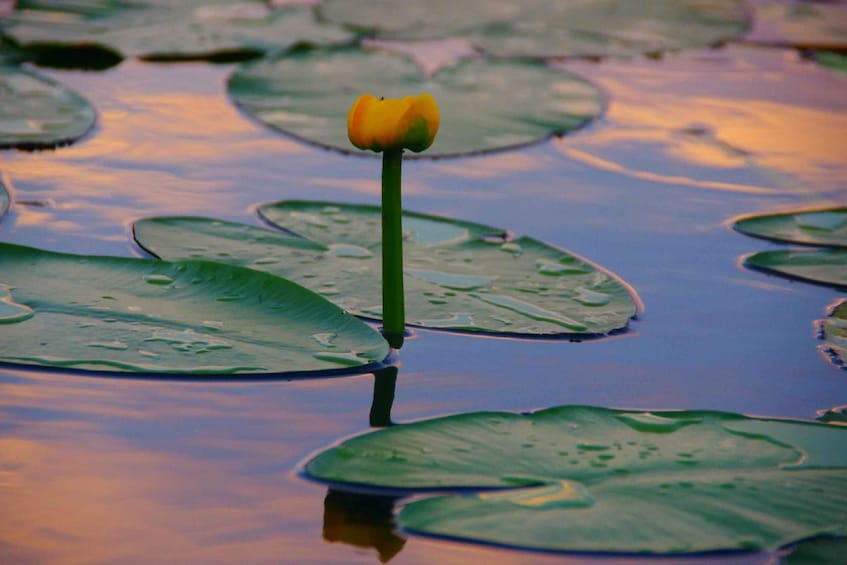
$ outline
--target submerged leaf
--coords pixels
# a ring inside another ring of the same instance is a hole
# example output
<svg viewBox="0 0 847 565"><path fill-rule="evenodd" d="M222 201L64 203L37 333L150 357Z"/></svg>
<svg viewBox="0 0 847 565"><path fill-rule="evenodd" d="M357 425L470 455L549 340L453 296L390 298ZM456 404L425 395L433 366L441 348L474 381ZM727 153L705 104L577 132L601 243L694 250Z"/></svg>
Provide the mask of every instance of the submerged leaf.
<svg viewBox="0 0 847 565"><path fill-rule="evenodd" d="M749 17L742 2L734 0L596 0L589 2L555 2L547 0L463 0L459 6L452 0L440 0L417 4L408 2L399 10L391 0L323 0L318 8L325 18L362 30L382 38L412 40L457 36L468 37L477 46L490 53L500 56L529 56L542 57L628 55L674 49L708 46L735 37L746 29Z"/></svg>
<svg viewBox="0 0 847 565"><path fill-rule="evenodd" d="M841 247L847 247L847 207L840 207L810 211L750 216L737 220L733 226L737 231L751 236L778 241L810 245Z"/></svg>
<svg viewBox="0 0 847 565"><path fill-rule="evenodd" d="M77 93L47 78L16 67L0 66L0 148L19 148L24 149L51 148L71 143L86 134L95 125L96 113L87 100Z"/></svg>
<svg viewBox="0 0 847 565"><path fill-rule="evenodd" d="M568 253L531 238L506 239L504 230L478 224L407 212L404 216L405 247L406 322L422 327L526 335L581 335L602 334L626 327L637 306L628 288L613 276ZM379 207L318 202L286 201L262 206L259 211L269 222L293 234L274 232L260 228L202 218L153 218L136 222L133 233L141 246L161 258L207 258L271 272L315 290L355 315L381 318L381 274L380 212Z"/></svg>
<svg viewBox="0 0 847 565"><path fill-rule="evenodd" d="M757 253L746 258L744 262L745 266L764 271L768 273L839 288L847 288L847 249L839 248L826 248L818 250L776 250Z"/></svg>
<svg viewBox="0 0 847 565"><path fill-rule="evenodd" d="M252 270L202 261L169 262L124 258L69 255L0 243L0 362L77 368L86 370L199 375L299 373L361 367L380 362L389 354L388 345L376 331L315 294L291 282Z"/></svg>
<svg viewBox="0 0 847 565"><path fill-rule="evenodd" d="M347 138L347 111L360 93L370 93L378 97L397 98L413 93L428 92L438 101L441 117L440 132L425 157L466 154L525 145L575 130L603 112L603 97L601 91L578 76L537 63L482 59L470 59L442 69L427 78L413 60L401 55L386 53L369 53L357 48L288 53L243 66L232 75L228 83L229 94L238 106L264 124L303 140L341 151L355 151Z"/></svg>
<svg viewBox="0 0 847 565"><path fill-rule="evenodd" d="M188 60L192 59L235 60L255 57L267 51L284 49L301 42L319 44L349 41L353 36L338 27L317 22L311 9L305 5L275 8L260 0L135 0L63 0L46 3L38 0L19 0L14 11L2 24L2 31L26 49L33 50L43 57L52 49L58 61L70 49L70 56L80 49L99 49L104 52L155 60Z"/></svg>
<svg viewBox="0 0 847 565"><path fill-rule="evenodd" d="M547 550L646 553L684 553L730 550L774 549L787 543L847 526L847 428L803 421L776 420L705 411L641 412L565 405L529 414L485 412L458 415L391 427L349 439L309 460L304 470L308 476L332 484L384 489L386 493L411 492L419 489L458 492L414 501L401 508L397 522L404 530L465 540Z"/></svg>

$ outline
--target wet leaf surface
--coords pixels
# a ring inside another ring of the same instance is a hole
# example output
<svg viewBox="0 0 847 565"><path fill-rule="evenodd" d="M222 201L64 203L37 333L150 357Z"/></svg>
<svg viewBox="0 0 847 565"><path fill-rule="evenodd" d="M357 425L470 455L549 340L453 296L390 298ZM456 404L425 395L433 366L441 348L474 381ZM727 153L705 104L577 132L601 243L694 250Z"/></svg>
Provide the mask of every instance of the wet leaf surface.
<svg viewBox="0 0 847 565"><path fill-rule="evenodd" d="M506 231L487 226L409 212L404 214L406 319L408 324L431 328L525 335L595 335L622 329L637 310L629 289L616 278L575 256L529 237L505 238ZM291 234L203 218L162 217L137 221L134 226L135 239L150 252L162 258L206 258L275 273L314 290L353 314L373 318L381 318L381 266L380 213L378 207L320 202L288 201L261 206L262 217Z"/></svg>
<svg viewBox="0 0 847 565"><path fill-rule="evenodd" d="M201 375L274 374L353 369L382 361L388 354L388 345L377 332L310 291L283 279L251 270L203 261L176 262L60 254L8 244L0 244L0 362L104 371Z"/></svg>
<svg viewBox="0 0 847 565"><path fill-rule="evenodd" d="M86 99L74 91L50 79L16 67L0 66L0 148L15 148L28 149L51 148L71 143L86 134L95 124L96 112Z"/></svg>
<svg viewBox="0 0 847 565"><path fill-rule="evenodd" d="M736 414L700 411L640 412L576 406L564 406L527 414L492 412L469 413L399 425L349 439L309 460L303 471L309 476L336 486L363 487L397 493L428 490L457 492L410 501L398 514L398 524L407 531L471 541L549 550L643 553L684 553L708 551L770 549L847 525L843 509L847 499L847 428L812 422L750 418Z"/></svg>
<svg viewBox="0 0 847 565"><path fill-rule="evenodd" d="M776 250L757 253L746 258L744 264L748 267L763 271L768 273L839 288L847 288L847 249L835 248L827 248L818 250Z"/></svg>
<svg viewBox="0 0 847 565"><path fill-rule="evenodd" d="M188 60L192 59L235 60L258 56L267 51L284 49L301 42L320 44L349 41L353 36L338 27L317 22L311 9L306 6L272 7L268 3L256 0L183 0L176 2L165 0L143 0L130 2L119 0L65 0L46 2L39 0L22 0L17 3L16 11L3 23L2 30L23 47L42 53L52 49L60 57L63 51L89 46L126 56L136 56L156 60Z"/></svg>
<svg viewBox="0 0 847 565"><path fill-rule="evenodd" d="M229 94L240 108L262 123L302 140L345 152L358 152L347 139L347 111L360 94L371 93L379 97L395 98L422 92L430 92L438 102L441 113L441 127L433 145L422 157L433 157L468 154L526 145L580 128L603 111L603 97L600 90L576 75L537 63L471 58L441 69L428 78L413 60L399 54L365 51L355 48L290 53L243 66L233 74L228 83Z"/></svg>
<svg viewBox="0 0 847 565"><path fill-rule="evenodd" d="M739 232L755 237L785 242L822 246L847 247L847 208L842 207L802 212L795 212L752 216L741 219L735 222L734 227Z"/></svg>
<svg viewBox="0 0 847 565"><path fill-rule="evenodd" d="M628 55L711 45L734 37L746 30L748 19L743 3L731 0L649 0L636 3L620 0L553 2L542 0L472 0L463 3L463 11L454 10L454 3L444 0L395 9L391 0L323 0L318 8L325 18L383 38L411 40L464 36L485 51L498 56L522 56L545 57Z"/></svg>

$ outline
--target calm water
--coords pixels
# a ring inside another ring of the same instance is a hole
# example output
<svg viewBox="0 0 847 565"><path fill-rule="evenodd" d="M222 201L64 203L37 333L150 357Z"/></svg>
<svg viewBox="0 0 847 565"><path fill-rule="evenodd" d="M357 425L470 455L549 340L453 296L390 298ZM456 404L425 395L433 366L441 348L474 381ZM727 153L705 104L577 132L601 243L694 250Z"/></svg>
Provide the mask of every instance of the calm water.
<svg viewBox="0 0 847 565"><path fill-rule="evenodd" d="M581 254L621 276L637 290L645 309L624 336L588 342L505 340L418 330L402 351L393 414L395 422L477 410L523 411L568 403L649 409L705 408L759 415L813 418L817 410L847 403L847 373L832 366L818 349L815 322L840 295L831 289L769 277L740 267L743 255L779 246L733 233L727 221L740 214L847 203L847 77L805 62L790 50L732 47L649 60L564 64L601 85L611 100L605 117L575 135L516 151L468 159L412 162L406 166L404 203L409 209L509 228ZM0 367L0 562L130 563L155 555L165 562L375 563L393 556L392 563L628 563L634 560L545 555L393 534L385 524L367 527L359 517L343 528L343 506L334 494L325 505L326 487L300 479L295 470L310 453L367 428L374 379L370 375L320 380L226 383L121 379ZM378 203L379 160L339 155L295 142L251 122L228 103L223 86L232 66L144 64L130 61L103 73L44 71L86 95L101 113L98 130L80 143L52 152L0 154L0 170L13 198L12 210L0 223L0 240L68 252L142 256L129 235L133 220L156 214L205 215L260 225L254 211L257 204L287 198ZM767 562L769 555L725 558L724 562Z"/></svg>

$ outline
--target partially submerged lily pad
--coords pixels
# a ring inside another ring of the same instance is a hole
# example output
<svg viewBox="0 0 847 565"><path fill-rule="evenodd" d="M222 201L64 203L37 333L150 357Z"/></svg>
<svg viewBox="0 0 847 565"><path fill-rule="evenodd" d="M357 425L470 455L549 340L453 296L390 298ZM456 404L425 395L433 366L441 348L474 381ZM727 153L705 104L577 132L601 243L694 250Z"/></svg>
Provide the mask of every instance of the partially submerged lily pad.
<svg viewBox="0 0 847 565"><path fill-rule="evenodd" d="M50 79L16 67L0 66L0 148L12 148L29 149L52 148L70 143L85 135L95 124L96 112L86 99L74 91Z"/></svg>
<svg viewBox="0 0 847 565"><path fill-rule="evenodd" d="M0 179L0 218L4 215L8 209L9 205L9 196L5 186Z"/></svg>
<svg viewBox="0 0 847 565"><path fill-rule="evenodd" d="M293 6L276 8L260 0L144 0L130 2L121 0L65 0L46 2L39 0L19 0L15 11L0 26L3 32L23 47L44 54L46 50L63 51L96 47L108 52L154 60L185 60L196 59L227 60L251 58L273 50L280 50L302 42L321 44L350 41L352 35L338 27L316 21L311 7Z"/></svg>
<svg viewBox="0 0 847 565"><path fill-rule="evenodd" d="M345 152L357 152L347 138L347 111L361 93L371 93L379 97L401 97L412 93L429 92L437 99L441 114L441 127L433 145L423 157L467 154L525 145L575 130L603 112L603 96L599 89L578 76L537 63L481 59L468 59L441 69L428 78L411 58L394 53L368 52L356 48L293 52L244 65L232 75L228 83L229 94L239 107L264 124L306 141Z"/></svg>
<svg viewBox="0 0 847 565"><path fill-rule="evenodd" d="M390 0L323 0L319 7L321 15L327 19L382 38L407 40L441 38L457 36L468 37L479 48L499 56L523 56L546 57L629 55L712 45L735 37L747 29L749 16L743 3L735 0L605 0L556 2L547 0L463 0L460 10L452 0L405 4L401 10Z"/></svg>
<svg viewBox="0 0 847 565"><path fill-rule="evenodd" d="M729 413L698 411L642 412L565 405L529 414L485 412L458 415L391 427L349 439L306 462L304 473L328 484L395 494L435 490L455 493L419 499L404 506L398 514L398 525L407 531L471 541L558 551L665 553L769 549L847 526L847 428L812 422L754 418Z"/></svg>
<svg viewBox="0 0 847 565"><path fill-rule="evenodd" d="M841 288L847 288L847 249L837 248L826 248L818 250L776 250L757 253L746 258L744 262L745 266L770 273L810 282Z"/></svg>
<svg viewBox="0 0 847 565"><path fill-rule="evenodd" d="M404 212L406 315L408 324L432 328L526 335L596 335L622 329L636 312L636 304L628 288L615 277L577 257L529 237L509 238L505 230L433 216ZM263 218L294 235L244 225L201 218L167 217L137 221L133 229L139 245L161 258L206 258L272 272L317 291L355 315L381 318L381 267L380 214L379 207L318 202L286 201L260 207Z"/></svg>
<svg viewBox="0 0 847 565"><path fill-rule="evenodd" d="M380 362L389 354L388 345L377 332L319 296L291 282L253 270L202 261L171 262L124 258L69 255L0 243L0 362L84 369L97 371L202 375L273 374L349 370Z"/></svg>
<svg viewBox="0 0 847 565"><path fill-rule="evenodd" d="M834 365L843 369L847 370L847 300L843 300L834 306L826 319L820 321L820 338L825 342L820 347L821 351L827 356Z"/></svg>
<svg viewBox="0 0 847 565"><path fill-rule="evenodd" d="M801 542L787 555L781 558L779 563L783 565L840 565L844 563L845 555L847 555L847 537L822 536ZM847 536L847 532L843 534Z"/></svg>
<svg viewBox="0 0 847 565"><path fill-rule="evenodd" d="M751 216L737 220L733 226L737 231L752 236L778 241L811 245L841 247L847 248L847 207L839 207L820 210Z"/></svg>

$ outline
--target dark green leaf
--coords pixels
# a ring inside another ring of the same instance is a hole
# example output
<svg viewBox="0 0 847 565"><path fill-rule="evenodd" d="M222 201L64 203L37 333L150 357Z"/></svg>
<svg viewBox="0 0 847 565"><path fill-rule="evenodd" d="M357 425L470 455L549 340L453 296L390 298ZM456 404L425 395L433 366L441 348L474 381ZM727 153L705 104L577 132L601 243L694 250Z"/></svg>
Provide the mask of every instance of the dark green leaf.
<svg viewBox="0 0 847 565"><path fill-rule="evenodd" d="M49 79L16 67L0 66L0 148L18 147L23 149L50 148L70 143L86 134L95 125L96 113L87 100L77 93Z"/></svg>
<svg viewBox="0 0 847 565"><path fill-rule="evenodd" d="M820 322L821 331L819 336L826 342L820 346L821 350L829 357L833 364L843 369L847 370L847 301L842 300L832 308L828 317Z"/></svg>
<svg viewBox="0 0 847 565"><path fill-rule="evenodd" d="M745 266L765 271L769 273L840 288L847 288L847 249L832 248L817 250L776 250L757 253L745 259Z"/></svg>
<svg viewBox="0 0 847 565"><path fill-rule="evenodd" d="M578 76L535 63L473 59L440 69L433 77L426 77L413 60L401 55L352 49L320 50L292 53L242 66L229 80L229 92L236 104L259 121L300 139L338 150L356 152L347 137L347 112L360 94L369 93L379 97L396 98L422 92L430 92L437 101L441 115L441 126L433 145L423 156L431 157L466 154L525 145L575 130L600 114L603 109L602 92Z"/></svg>
<svg viewBox="0 0 847 565"><path fill-rule="evenodd" d="M505 241L503 229L408 212L404 213L406 310L407 323L424 327L530 335L602 334L625 327L637 309L628 289L614 277L576 257L527 236ZM200 257L264 270L288 278L326 296L354 315L381 318L381 272L380 215L378 207L316 202L289 201L262 206L260 212L268 221L303 238L244 225L199 218L155 218L138 221L134 228L137 242L156 255L167 259Z"/></svg>
<svg viewBox="0 0 847 565"><path fill-rule="evenodd" d="M315 294L289 281L252 270L202 261L171 262L123 258L68 255L0 243L0 362L80 368L89 370L192 374L196 375L294 373L359 367L382 361L389 353L388 345L376 331Z"/></svg>
<svg viewBox="0 0 847 565"><path fill-rule="evenodd" d="M718 412L640 412L566 405L529 414L483 412L458 415L395 426L349 439L311 459L305 466L306 475L333 484L411 492L420 489L458 492L411 501L398 514L398 525L410 531L465 540L549 550L606 552L681 553L729 550L773 549L791 542L847 526L847 427L807 422L758 418Z"/></svg>
<svg viewBox="0 0 847 565"><path fill-rule="evenodd" d="M842 247L847 247L847 207L841 207L810 211L750 216L736 221L734 225L735 229L748 235L778 241L811 245Z"/></svg>

